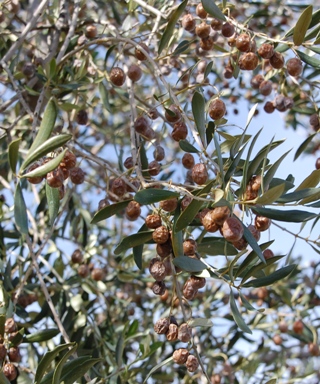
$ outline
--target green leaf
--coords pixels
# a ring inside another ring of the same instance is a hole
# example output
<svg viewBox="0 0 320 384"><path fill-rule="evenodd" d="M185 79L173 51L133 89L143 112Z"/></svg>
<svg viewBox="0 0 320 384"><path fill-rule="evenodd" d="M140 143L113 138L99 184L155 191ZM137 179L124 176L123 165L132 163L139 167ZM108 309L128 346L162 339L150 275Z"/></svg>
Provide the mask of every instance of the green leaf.
<svg viewBox="0 0 320 384"><path fill-rule="evenodd" d="M303 211L297 210L279 210L259 207L255 207L251 209L260 215L267 217L273 220L287 222L302 222L310 220L316 217L318 215L317 214L310 212Z"/></svg>
<svg viewBox="0 0 320 384"><path fill-rule="evenodd" d="M139 232L124 238L122 240L116 248L115 249L113 254L118 255L133 247L143 244L152 239L152 235L153 231L148 231L144 232Z"/></svg>
<svg viewBox="0 0 320 384"><path fill-rule="evenodd" d="M320 179L320 170L314 170L310 175L306 177L296 189L295 191L298 191L303 189L316 187L319 183Z"/></svg>
<svg viewBox="0 0 320 384"><path fill-rule="evenodd" d="M320 69L320 60L317 59L313 56L308 55L298 50L296 50L297 53L301 60L307 64L308 64L317 69Z"/></svg>
<svg viewBox="0 0 320 384"><path fill-rule="evenodd" d="M218 141L218 135L216 131L213 136L214 141L215 145L215 150L217 154L219 168L221 180L224 182L224 173L223 166L222 151ZM222 186L224 186L223 184Z"/></svg>
<svg viewBox="0 0 320 384"><path fill-rule="evenodd" d="M175 26L177 22L182 14L186 6L187 6L188 0L184 0L179 6L172 14L164 31L162 34L159 44L158 51L158 55L160 55L162 51L168 44L174 33Z"/></svg>
<svg viewBox="0 0 320 384"><path fill-rule="evenodd" d="M191 144L186 140L180 140L179 143L180 148L185 152L192 153L199 153L199 151Z"/></svg>
<svg viewBox="0 0 320 384"><path fill-rule="evenodd" d="M232 289L230 289L230 306L233 317L236 323L241 330L246 333L252 334L252 332L245 322L244 321L240 312L236 304L234 296Z"/></svg>
<svg viewBox="0 0 320 384"><path fill-rule="evenodd" d="M111 108L108 97L108 92L106 88L103 83L104 82L100 82L98 87L101 98L102 103L106 110L111 113Z"/></svg>
<svg viewBox="0 0 320 384"><path fill-rule="evenodd" d="M172 242L173 252L176 257L181 256L184 254L183 249L183 235L182 231L180 231L176 232L175 229L172 234Z"/></svg>
<svg viewBox="0 0 320 384"><path fill-rule="evenodd" d="M16 166L18 161L19 153L19 147L21 139L20 138L10 142L8 149L8 153L9 163L11 169L14 174L15 174L16 170Z"/></svg>
<svg viewBox="0 0 320 384"><path fill-rule="evenodd" d="M267 276L252 280L244 284L243 287L253 287L258 288L256 287L261 287L273 284L278 281L282 280L291 274L296 267L298 265L289 265L287 266L282 268L274 272Z"/></svg>
<svg viewBox="0 0 320 384"><path fill-rule="evenodd" d="M119 368L121 367L123 362L123 358L124 346L125 346L124 342L124 338L122 333L121 333L118 339L116 346L115 356L117 364Z"/></svg>
<svg viewBox="0 0 320 384"><path fill-rule="evenodd" d="M193 272L191 273L201 272L205 269L207 268L205 264L199 260L197 259L191 258L187 256L180 256L173 259L173 264L178 267L187 272Z"/></svg>
<svg viewBox="0 0 320 384"><path fill-rule="evenodd" d="M28 225L27 210L20 184L19 182L16 187L15 193L14 196L14 212L15 222L18 229L22 234L28 234Z"/></svg>
<svg viewBox="0 0 320 384"><path fill-rule="evenodd" d="M63 152L62 152L57 156L48 162L31 171L21 176L21 178L30 178L34 177L43 176L57 168L63 159L67 150L66 148Z"/></svg>
<svg viewBox="0 0 320 384"><path fill-rule="evenodd" d="M51 98L47 105L43 115L39 130L28 152L27 157L27 158L41 145L50 137L55 124L56 119L58 111L55 103Z"/></svg>
<svg viewBox="0 0 320 384"><path fill-rule="evenodd" d="M256 240L253 236L252 234L246 226L240 221L240 222L243 226L244 231L244 235L243 236L248 243L251 247L252 249L262 262L265 263L265 259L261 250L261 249Z"/></svg>
<svg viewBox="0 0 320 384"><path fill-rule="evenodd" d="M95 224L112 216L125 209L131 200L126 200L108 206L98 211L93 217L91 221L91 224Z"/></svg>
<svg viewBox="0 0 320 384"><path fill-rule="evenodd" d="M279 379L276 378L274 378L269 380L264 384L277 384L277 380Z"/></svg>
<svg viewBox="0 0 320 384"><path fill-rule="evenodd" d="M59 211L59 204L60 200L59 195L59 189L57 188L51 188L46 182L46 195L48 206L49 213L50 225L52 226L57 215Z"/></svg>
<svg viewBox="0 0 320 384"><path fill-rule="evenodd" d="M239 293L241 300L242 304L247 310L251 311L264 312L265 309L263 308L257 309L250 304L250 303L241 292L239 289Z"/></svg>
<svg viewBox="0 0 320 384"><path fill-rule="evenodd" d="M141 244L134 247L133 248L133 254L135 263L140 270L142 270L142 260L143 250L144 244Z"/></svg>
<svg viewBox="0 0 320 384"><path fill-rule="evenodd" d="M240 194L241 195L246 187L248 180L247 175L248 167L250 163L251 154L255 144L259 136L262 131L262 129L260 129L253 138L251 143L247 154L247 158L244 164L243 171L243 175L241 183Z"/></svg>
<svg viewBox="0 0 320 384"><path fill-rule="evenodd" d="M241 264L237 270L235 274L235 278L236 278L242 274L246 269L250 268L250 266L256 262L256 257L257 259L258 255L253 249L250 253ZM268 248L273 242L274 241L268 241L268 242L261 244L260 247L261 251L262 251Z"/></svg>
<svg viewBox="0 0 320 384"><path fill-rule="evenodd" d="M250 163L248 168L247 177L249 179L255 174L259 166L263 160L267 157L268 153L274 149L281 144L284 140L273 141L273 138L271 142L271 143L262 148L255 157Z"/></svg>
<svg viewBox="0 0 320 384"><path fill-rule="evenodd" d="M213 138L215 131L215 125L213 121L209 121L211 122L208 122L206 130L206 138L207 144L208 146L211 142Z"/></svg>
<svg viewBox="0 0 320 384"><path fill-rule="evenodd" d="M225 21L226 19L225 15L222 12L219 7L215 4L214 0L201 0L203 7L209 15L210 15L215 18Z"/></svg>
<svg viewBox="0 0 320 384"><path fill-rule="evenodd" d="M134 200L138 202L139 204L144 205L152 204L158 202L180 196L179 193L171 191L166 190L156 189L148 188L150 189L144 189L136 193L134 197Z"/></svg>
<svg viewBox="0 0 320 384"><path fill-rule="evenodd" d="M296 202L300 201L302 199L309 198L316 195L316 196L319 195L320 189L320 188L305 188L307 189L303 189L290 193L286 194L277 199L277 202L281 203Z"/></svg>
<svg viewBox="0 0 320 384"><path fill-rule="evenodd" d="M68 384L73 384L83 377L88 371L92 367L99 362L101 362L104 360L101 358L90 358L87 356L83 356L72 360L65 364L62 371L61 379L61 383Z"/></svg>
<svg viewBox="0 0 320 384"><path fill-rule="evenodd" d="M213 326L213 325L212 321L206 318L193 318L187 322L190 327L197 327L195 326L205 327L209 327Z"/></svg>
<svg viewBox="0 0 320 384"><path fill-rule="evenodd" d="M293 37L293 41L296 46L298 46L302 44L304 40L304 38L308 29L312 19L312 15L313 9L312 5L310 5L303 11L298 20L294 28Z"/></svg>
<svg viewBox="0 0 320 384"><path fill-rule="evenodd" d="M62 146L69 141L72 137L72 135L68 134L62 134L58 136L55 136L47 140L41 145L32 152L32 154L28 155L21 166L20 170L20 174L25 169L31 164L44 156Z"/></svg>
<svg viewBox="0 0 320 384"><path fill-rule="evenodd" d="M178 55L182 53L187 50L190 46L192 44L197 40L184 40L180 42L176 48L173 53L173 55Z"/></svg>
<svg viewBox="0 0 320 384"><path fill-rule="evenodd" d="M213 61L210 61L207 65L205 69L204 75L204 79L206 79L210 73L212 69L213 65Z"/></svg>
<svg viewBox="0 0 320 384"><path fill-rule="evenodd" d="M242 147L239 152L230 165L225 175L224 179L226 183L227 183L234 174L239 163L241 159L241 157L246 147L247 143L245 143Z"/></svg>
<svg viewBox="0 0 320 384"><path fill-rule="evenodd" d="M313 13L310 25L309 24L309 29L312 28L318 24L320 20L320 10L318 10ZM285 37L288 37L293 35L295 27L293 27L287 31L285 35Z"/></svg>
<svg viewBox="0 0 320 384"><path fill-rule="evenodd" d="M35 378L35 384L39 384L47 370L51 368L51 364L54 360L60 353L66 349L75 345L75 343L69 343L67 344L60 345L55 348L55 349L51 351L46 353L40 361L36 371Z"/></svg>
<svg viewBox="0 0 320 384"><path fill-rule="evenodd" d="M145 379L143 383L147 383L147 381L152 374L162 367L167 364L173 360L173 357L172 356L158 364L150 370L150 371Z"/></svg>
<svg viewBox="0 0 320 384"><path fill-rule="evenodd" d="M250 124L252 120L253 116L254 117L256 110L258 106L258 103L256 103L250 110L248 115L246 124L245 128L245 132L246 130Z"/></svg>
<svg viewBox="0 0 320 384"><path fill-rule="evenodd" d="M205 117L205 101L203 95L197 91L193 94L192 101L192 110L197 130L200 136L202 142L205 147L206 145L206 138Z"/></svg>
<svg viewBox="0 0 320 384"><path fill-rule="evenodd" d="M46 341L51 339L60 333L59 329L53 328L52 329L48 328L48 329L41 330L31 334L27 335L23 338L23 342L31 343L38 342Z"/></svg>
<svg viewBox="0 0 320 384"><path fill-rule="evenodd" d="M285 188L285 184L281 184L277 186L270 189L261 196L256 200L256 204L265 205L270 204L277 200L284 192Z"/></svg>
<svg viewBox="0 0 320 384"><path fill-rule="evenodd" d="M75 353L75 352L77 348L77 344L75 344L71 349L67 351L63 357L61 358L56 367L53 374L52 384L60 384L61 382L61 374L65 364L70 356Z"/></svg>
<svg viewBox="0 0 320 384"><path fill-rule="evenodd" d="M245 273L243 277L240 285L242 285L251 277L255 275L258 271L262 270L268 266L273 264L284 257L285 256L275 256L271 258L267 260L266 259L266 263L262 263L262 262L257 265L253 266Z"/></svg>
<svg viewBox="0 0 320 384"><path fill-rule="evenodd" d="M311 135L305 140L303 142L299 147L296 152L294 156L294 161L302 154L317 133L315 133Z"/></svg>
<svg viewBox="0 0 320 384"><path fill-rule="evenodd" d="M175 227L175 231L177 232L182 230L188 226L196 216L203 204L203 201L198 201L200 200L193 199L191 202L184 211L182 211L178 219L177 220ZM205 198L210 191L212 186L215 181L211 181L203 188L199 191L197 191L196 196L200 197Z"/></svg>
<svg viewBox="0 0 320 384"><path fill-rule="evenodd" d="M10 341L11 344L14 345L19 345L23 340L24 335L25 333L25 329L23 328L21 328Z"/></svg>
<svg viewBox="0 0 320 384"><path fill-rule="evenodd" d="M233 246L232 244L228 242L224 239L220 237L206 237L202 239L201 243L198 243L197 248L198 253L213 256L221 255L232 256L236 255L239 252Z"/></svg>
<svg viewBox="0 0 320 384"><path fill-rule="evenodd" d="M264 187L269 186L269 185L273 179L276 172L279 166L283 160L291 150L289 150L280 157L269 169L265 175L263 179Z"/></svg>

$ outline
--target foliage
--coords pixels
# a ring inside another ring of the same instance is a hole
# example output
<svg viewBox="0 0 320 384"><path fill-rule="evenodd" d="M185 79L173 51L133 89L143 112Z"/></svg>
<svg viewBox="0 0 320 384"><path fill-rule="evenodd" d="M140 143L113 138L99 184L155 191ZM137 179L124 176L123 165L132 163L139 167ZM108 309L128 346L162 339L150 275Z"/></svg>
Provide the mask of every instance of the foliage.
<svg viewBox="0 0 320 384"><path fill-rule="evenodd" d="M284 255L272 254L272 242L266 232L271 224L289 232L284 223L301 223L300 231L308 221L313 231L317 228L320 202L320 162L298 186L290 173L285 180L276 176L287 153L282 152L275 162L270 155L276 148L281 151L283 141L272 138L260 148L257 140L264 128L252 135L247 130L262 110L282 115L292 129L304 126L306 134L294 157L318 150L318 91L320 27L320 10L311 5L289 5L284 1L250 2L153 0L103 1L48 1L36 2L7 0L1 2L0 17L2 29L1 41L0 212L0 334L1 382L24 383L213 383L319 383L318 306L319 262L303 268L303 259L294 256L294 246ZM243 127L236 125L238 108L248 108L247 124ZM309 235L304 239L312 251L319 254L320 244ZM189 359L177 365L176 354L178 349L188 349ZM21 356L15 358L9 348L20 351ZM19 328L8 328L12 317ZM303 237L299 233L293 233L294 239ZM273 53L264 59L265 50Z"/></svg>

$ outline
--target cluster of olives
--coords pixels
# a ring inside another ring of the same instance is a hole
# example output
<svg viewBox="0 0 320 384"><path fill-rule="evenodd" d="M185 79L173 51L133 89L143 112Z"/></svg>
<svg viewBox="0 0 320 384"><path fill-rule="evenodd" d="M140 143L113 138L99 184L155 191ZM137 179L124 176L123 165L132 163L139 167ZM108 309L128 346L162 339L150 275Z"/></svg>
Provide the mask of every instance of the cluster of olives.
<svg viewBox="0 0 320 384"><path fill-rule="evenodd" d="M78 265L78 267L77 271L79 276L83 278L85 278L91 275L91 278L96 281L101 281L105 279L106 275L106 271L104 268L100 268L96 267L91 263L87 264L88 263L85 263L83 254L81 250L77 249L72 253L71 258L72 263Z"/></svg>
<svg viewBox="0 0 320 384"><path fill-rule="evenodd" d="M4 333L3 335L0 335L0 358L2 362L2 371L6 378L10 381L12 381L16 379L18 375L18 371L17 364L21 361L21 357L18 346L14 344L18 333L18 326L13 318L7 318L5 322Z"/></svg>
<svg viewBox="0 0 320 384"><path fill-rule="evenodd" d="M67 150L62 160L57 168L49 172L44 176L28 177L27 179L30 183L35 184L39 184L45 178L48 185L52 188L58 188L60 198L63 198L65 189L64 186L64 181L69 177L73 184L81 184L84 182L85 174L83 170L80 167L76 166L76 157L72 151ZM47 157L38 161L33 164L28 168L27 172L32 172L52 159Z"/></svg>

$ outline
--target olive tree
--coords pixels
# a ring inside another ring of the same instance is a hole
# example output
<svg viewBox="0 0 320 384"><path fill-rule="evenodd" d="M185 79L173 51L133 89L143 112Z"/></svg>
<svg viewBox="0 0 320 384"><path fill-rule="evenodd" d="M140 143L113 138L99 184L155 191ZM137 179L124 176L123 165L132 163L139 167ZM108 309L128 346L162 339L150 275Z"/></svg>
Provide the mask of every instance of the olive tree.
<svg viewBox="0 0 320 384"><path fill-rule="evenodd" d="M270 154L284 142L272 138L261 147L258 140L265 127L249 135L248 126L271 113L276 123L281 113L291 131L304 126L305 136L294 156L316 152L319 146L319 77L320 11L311 5L274 1L257 2L201 0L51 1L3 0L0 5L1 36L0 215L0 277L0 351L2 383L215 383L319 383L318 337L320 296L318 291L319 263L314 261L307 269L291 244L284 255L274 250L270 228L277 226L305 241L308 252L319 255L318 214L320 203L320 160L299 184L291 173L284 179L276 175L288 153L284 151L276 161ZM247 113L247 124L239 126L237 113ZM309 221L310 234L304 238L300 231ZM286 229L286 223L297 223L295 233Z"/></svg>

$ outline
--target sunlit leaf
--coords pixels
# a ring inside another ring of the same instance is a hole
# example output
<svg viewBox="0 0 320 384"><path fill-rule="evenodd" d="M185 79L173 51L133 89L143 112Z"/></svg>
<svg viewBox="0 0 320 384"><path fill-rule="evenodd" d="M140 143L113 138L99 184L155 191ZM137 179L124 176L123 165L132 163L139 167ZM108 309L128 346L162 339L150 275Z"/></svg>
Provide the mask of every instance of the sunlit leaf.
<svg viewBox="0 0 320 384"><path fill-rule="evenodd" d="M112 216L125 209L131 200L125 200L105 207L97 212L93 217L91 221L91 224L95 224Z"/></svg>
<svg viewBox="0 0 320 384"><path fill-rule="evenodd" d="M158 54L160 55L163 49L167 47L168 44L173 35L176 24L183 12L186 6L187 6L188 0L184 0L179 6L172 14L164 31L162 32L160 42L159 41Z"/></svg>
<svg viewBox="0 0 320 384"><path fill-rule="evenodd" d="M245 129L246 130L248 126L249 126L251 122L253 117L254 117L256 110L258 106L258 104L255 104L250 110L248 115L246 124Z"/></svg>
<svg viewBox="0 0 320 384"><path fill-rule="evenodd" d="M65 150L58 155L54 158L46 163L31 171L25 174L20 178L31 178L40 176L44 176L48 173L57 168L63 159L67 150L66 148Z"/></svg>
<svg viewBox="0 0 320 384"><path fill-rule="evenodd" d="M46 141L50 137L55 124L56 119L58 111L55 102L51 99L48 103L44 112L40 126L37 134L28 152L27 157L28 158L31 154L35 150Z"/></svg>
<svg viewBox="0 0 320 384"><path fill-rule="evenodd" d="M243 287L260 287L267 286L273 284L278 281L282 280L291 274L296 267L295 263L294 265L289 265L278 270L274 272L267 276L255 279L248 282L243 285Z"/></svg>
<svg viewBox="0 0 320 384"><path fill-rule="evenodd" d="M294 28L293 36L293 40L294 44L298 46L302 44L307 31L311 22L312 17L313 7L312 5L309 5L302 13L299 18Z"/></svg>
<svg viewBox="0 0 320 384"><path fill-rule="evenodd" d="M118 255L133 247L143 244L148 241L152 239L152 231L149 231L145 232L139 232L129 236L123 238L121 242L119 244L114 251L114 255Z"/></svg>
<svg viewBox="0 0 320 384"><path fill-rule="evenodd" d="M23 342L32 343L36 342L40 342L50 340L54 337L60 333L61 332L57 329L56 328L48 329L50 328L42 330L41 330L25 336L23 339Z"/></svg>
<svg viewBox="0 0 320 384"><path fill-rule="evenodd" d="M141 190L135 194L134 199L136 201L140 204L143 205L151 204L169 199L176 197L179 197L179 193L171 191L166 190L147 188L149 189L145 189Z"/></svg>
<svg viewBox="0 0 320 384"><path fill-rule="evenodd" d="M308 55L303 52L296 50L297 53L301 60L315 68L320 69L320 60L317 59L313 56Z"/></svg>
<svg viewBox="0 0 320 384"><path fill-rule="evenodd" d="M28 234L28 223L27 210L24 198L22 192L20 184L18 183L16 187L15 193L14 196L14 211L15 221L16 225L20 232L24 234Z"/></svg>
<svg viewBox="0 0 320 384"><path fill-rule="evenodd" d="M8 147L8 152L9 164L12 171L15 175L16 169L16 167L19 155L19 147L21 139L20 138L12 141L11 141Z"/></svg>
<svg viewBox="0 0 320 384"><path fill-rule="evenodd" d="M245 322L244 321L242 316L236 304L234 296L232 289L230 289L230 306L233 317L236 323L241 330L246 333L252 334L252 332Z"/></svg>
<svg viewBox="0 0 320 384"><path fill-rule="evenodd" d="M281 184L268 190L261 196L256 200L256 204L265 205L270 204L277 200L284 192L285 188L285 184Z"/></svg>
<svg viewBox="0 0 320 384"><path fill-rule="evenodd" d="M37 148L35 148L33 152L29 155L27 157L21 166L20 173L25 169L31 164L37 160L38 160L49 153L61 147L69 141L72 137L72 135L68 134L60 134L62 135L55 136L47 140L41 145Z"/></svg>
<svg viewBox="0 0 320 384"><path fill-rule="evenodd" d="M187 256L180 256L173 259L173 261L174 265L178 267L187 272L189 272L193 273L200 272L208 267L204 264L204 263L197 259L192 258Z"/></svg>
<svg viewBox="0 0 320 384"><path fill-rule="evenodd" d="M213 17L221 20L225 22L226 18L225 16L217 5L216 5L214 0L201 0L203 7L209 15Z"/></svg>
<svg viewBox="0 0 320 384"><path fill-rule="evenodd" d="M316 187L319 184L320 180L320 169L318 170L314 170L310 175L306 177L296 189L296 191L298 191L303 189Z"/></svg>
<svg viewBox="0 0 320 384"><path fill-rule="evenodd" d="M206 138L205 125L205 101L203 95L197 91L193 93L192 104L192 110L197 129L200 136L202 142L205 147L206 145L206 141L205 143Z"/></svg>

